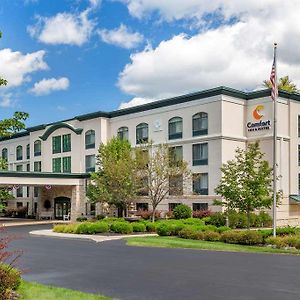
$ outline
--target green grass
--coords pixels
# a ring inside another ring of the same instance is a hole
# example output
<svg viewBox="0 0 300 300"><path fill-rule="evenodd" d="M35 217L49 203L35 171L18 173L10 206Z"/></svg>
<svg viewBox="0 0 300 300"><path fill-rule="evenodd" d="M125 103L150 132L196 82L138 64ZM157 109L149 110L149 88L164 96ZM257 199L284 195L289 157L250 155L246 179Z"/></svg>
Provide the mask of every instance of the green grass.
<svg viewBox="0 0 300 300"><path fill-rule="evenodd" d="M133 238L128 238L126 243L130 246L152 247L175 248L197 249L204 250L220 251L237 252L248 252L284 254L293 254L300 255L300 250L293 250L275 249L267 247L252 246L248 246L233 244L228 244L221 242L212 242L197 240L191 240L183 239L175 237L135 237Z"/></svg>
<svg viewBox="0 0 300 300"><path fill-rule="evenodd" d="M31 283L23 281L20 288L18 292L21 296L20 300L42 300L40 299L47 300L83 300L81 299L88 300L111 300L112 298L107 297L98 295L88 294L80 292L62 288L58 288L50 286L47 286L35 283Z"/></svg>

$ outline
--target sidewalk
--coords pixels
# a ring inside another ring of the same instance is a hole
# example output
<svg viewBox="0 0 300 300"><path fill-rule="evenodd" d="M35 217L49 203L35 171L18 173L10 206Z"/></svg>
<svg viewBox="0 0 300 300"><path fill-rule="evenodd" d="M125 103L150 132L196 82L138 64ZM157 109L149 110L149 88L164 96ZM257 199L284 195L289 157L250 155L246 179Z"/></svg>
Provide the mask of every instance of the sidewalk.
<svg viewBox="0 0 300 300"><path fill-rule="evenodd" d="M97 242L97 243L102 242L114 240L118 240L131 237L138 237L153 236L157 236L157 234L145 234L125 235L115 235L109 236L99 235L95 235L75 234L61 233L57 233L53 232L50 228L50 230L37 230L29 232L29 234L38 236L49 237L59 238L80 239L88 239Z"/></svg>

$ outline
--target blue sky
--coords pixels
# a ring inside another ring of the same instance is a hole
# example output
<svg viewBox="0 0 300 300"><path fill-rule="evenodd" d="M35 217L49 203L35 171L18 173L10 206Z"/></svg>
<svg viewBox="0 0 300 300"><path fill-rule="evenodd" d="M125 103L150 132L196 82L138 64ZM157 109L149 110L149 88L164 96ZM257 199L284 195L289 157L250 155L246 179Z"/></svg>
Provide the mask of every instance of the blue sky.
<svg viewBox="0 0 300 300"><path fill-rule="evenodd" d="M299 12L295 0L287 0L284 4L276 0L262 2L254 0L245 1L205 0L101 0L0 0L0 29L3 33L3 37L0 41L0 76L8 79L9 83L8 87L0 89L0 117L7 117L17 110L29 112L28 126L51 122L81 114L101 110L106 111L145 103L167 97L221 85L225 85L241 89L252 89L259 88L261 82L269 76L272 60L272 44L275 39L281 47L281 73L290 75L297 84L300 78L298 69L299 53L295 52L296 45L287 46L285 29L294 28L291 34L296 41L300 34L298 18ZM274 13L274 18L265 17Z"/></svg>

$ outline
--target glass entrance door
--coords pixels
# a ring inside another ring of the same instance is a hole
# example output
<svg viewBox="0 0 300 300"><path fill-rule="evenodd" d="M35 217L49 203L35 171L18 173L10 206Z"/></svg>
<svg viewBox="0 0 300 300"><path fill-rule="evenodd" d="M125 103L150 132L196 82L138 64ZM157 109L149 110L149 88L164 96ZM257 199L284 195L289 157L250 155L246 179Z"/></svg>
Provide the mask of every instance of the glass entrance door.
<svg viewBox="0 0 300 300"><path fill-rule="evenodd" d="M58 197L54 199L54 215L55 219L60 219L62 220L64 215L68 215L70 213L71 209L71 202L70 198L64 197Z"/></svg>

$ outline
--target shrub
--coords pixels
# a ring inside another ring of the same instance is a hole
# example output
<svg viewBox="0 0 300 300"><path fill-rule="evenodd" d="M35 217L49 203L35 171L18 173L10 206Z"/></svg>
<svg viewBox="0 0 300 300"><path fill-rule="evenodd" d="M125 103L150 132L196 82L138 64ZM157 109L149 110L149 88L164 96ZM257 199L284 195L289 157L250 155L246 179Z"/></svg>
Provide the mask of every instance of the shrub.
<svg viewBox="0 0 300 300"><path fill-rule="evenodd" d="M0 263L0 299L4 300L9 299L11 299L11 292L17 290L20 285L21 281L21 276L19 271L6 264Z"/></svg>
<svg viewBox="0 0 300 300"><path fill-rule="evenodd" d="M252 231L248 230L246 231L226 231L221 234L221 236L220 240L226 243L236 244L247 245L253 245L262 244L263 242L263 236L256 231Z"/></svg>
<svg viewBox="0 0 300 300"><path fill-rule="evenodd" d="M267 237L265 241L266 244L273 245L277 247L275 248L282 248L287 246L288 245L286 240L282 237L277 237L269 236L271 237Z"/></svg>
<svg viewBox="0 0 300 300"><path fill-rule="evenodd" d="M191 218L192 212L191 208L188 206L184 204L180 204L176 206L173 211L174 217L176 219L184 219Z"/></svg>
<svg viewBox="0 0 300 300"><path fill-rule="evenodd" d="M183 229L184 228L184 224L180 222L165 221L167 222L162 222L157 226L156 231L160 236L174 236L178 235L179 231Z"/></svg>
<svg viewBox="0 0 300 300"><path fill-rule="evenodd" d="M193 218L201 218L201 219L203 218L210 217L212 214L211 210L196 210L195 212L194 210L192 214Z"/></svg>
<svg viewBox="0 0 300 300"><path fill-rule="evenodd" d="M53 231L59 233L63 233L65 229L65 227L68 225L56 225L53 227Z"/></svg>
<svg viewBox="0 0 300 300"><path fill-rule="evenodd" d="M147 232L156 232L156 224L152 222L148 222L145 224Z"/></svg>
<svg viewBox="0 0 300 300"><path fill-rule="evenodd" d="M218 227L225 226L226 224L226 219L225 215L221 212L216 212L218 213L215 213L211 215L209 220L205 222L208 224L214 225L214 226Z"/></svg>
<svg viewBox="0 0 300 300"><path fill-rule="evenodd" d="M204 233L200 231L198 231L192 228L185 228L181 230L180 230L178 234L179 237L182 238L186 239L201 240L204 238Z"/></svg>
<svg viewBox="0 0 300 300"><path fill-rule="evenodd" d="M232 230L231 229L231 228L226 226L222 226L217 228L217 232L222 233L226 231Z"/></svg>
<svg viewBox="0 0 300 300"><path fill-rule="evenodd" d="M97 220L101 220L105 219L105 215L101 214L97 215L96 218Z"/></svg>
<svg viewBox="0 0 300 300"><path fill-rule="evenodd" d="M132 233L133 229L131 224L124 222L116 222L112 223L110 228L112 232L126 234Z"/></svg>
<svg viewBox="0 0 300 300"><path fill-rule="evenodd" d="M103 222L99 221L101 222L96 222L92 225L95 227L95 232L98 233L105 233L109 231L109 225L107 223Z"/></svg>
<svg viewBox="0 0 300 300"><path fill-rule="evenodd" d="M76 224L68 224L70 225L65 225L65 227L64 227L62 232L65 233L76 233L76 232L78 225Z"/></svg>
<svg viewBox="0 0 300 300"><path fill-rule="evenodd" d="M75 220L78 222L82 222L87 221L87 218L85 217L79 217Z"/></svg>
<svg viewBox="0 0 300 300"><path fill-rule="evenodd" d="M212 231L204 231L203 234L203 240L208 241L219 241L220 239L220 234L218 232Z"/></svg>
<svg viewBox="0 0 300 300"><path fill-rule="evenodd" d="M264 212L261 212L257 215L256 216L255 227L268 227L272 226L272 219L270 215L268 213Z"/></svg>
<svg viewBox="0 0 300 300"><path fill-rule="evenodd" d="M133 232L145 232L146 230L146 226L142 223L134 223L132 224Z"/></svg>
<svg viewBox="0 0 300 300"><path fill-rule="evenodd" d="M94 234L96 233L96 229L93 225L92 223L84 222L78 225L75 233L80 234Z"/></svg>
<svg viewBox="0 0 300 300"><path fill-rule="evenodd" d="M180 221L184 224L191 225L201 225L201 226L205 225L205 222L202 220L195 218L189 218L187 219L182 220Z"/></svg>
<svg viewBox="0 0 300 300"><path fill-rule="evenodd" d="M283 238L286 240L286 241L288 245L288 246L293 247L297 248L295 249L300 249L300 238L296 236L287 236Z"/></svg>

